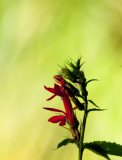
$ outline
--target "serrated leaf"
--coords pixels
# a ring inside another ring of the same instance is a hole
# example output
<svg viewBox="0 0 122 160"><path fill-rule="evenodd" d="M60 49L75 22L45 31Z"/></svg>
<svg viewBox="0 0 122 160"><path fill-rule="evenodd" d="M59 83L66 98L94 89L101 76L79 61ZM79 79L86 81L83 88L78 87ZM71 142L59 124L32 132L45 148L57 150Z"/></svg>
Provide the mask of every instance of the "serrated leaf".
<svg viewBox="0 0 122 160"><path fill-rule="evenodd" d="M94 81L98 81L98 79L91 79L87 81L86 84L86 85L91 82Z"/></svg>
<svg viewBox="0 0 122 160"><path fill-rule="evenodd" d="M122 145L118 144L117 145L114 141L112 144L112 142L98 141L93 142L101 146L107 153L108 154L119 156L121 156L122 158Z"/></svg>
<svg viewBox="0 0 122 160"><path fill-rule="evenodd" d="M76 140L70 139L65 139L59 143L57 147L57 149L70 143L75 143L78 147L78 144Z"/></svg>
<svg viewBox="0 0 122 160"><path fill-rule="evenodd" d="M113 143L111 142L99 141L95 141L90 143L85 143L84 145L84 149L85 147L86 149L89 144L92 145L97 145L101 147L107 154L118 156L122 157L122 145L118 144L117 145L114 141Z"/></svg>
<svg viewBox="0 0 122 160"><path fill-rule="evenodd" d="M99 108L99 106L95 104L92 100L88 100L89 102L98 108Z"/></svg>
<svg viewBox="0 0 122 160"><path fill-rule="evenodd" d="M92 111L103 111L107 109L101 109L93 108L88 110L87 109L87 113L91 112Z"/></svg>
<svg viewBox="0 0 122 160"><path fill-rule="evenodd" d="M97 144L93 142L89 143L84 143L84 150L85 148L90 150L95 153L101 156L102 156L108 160L110 160L110 159L107 154L105 150L100 146Z"/></svg>

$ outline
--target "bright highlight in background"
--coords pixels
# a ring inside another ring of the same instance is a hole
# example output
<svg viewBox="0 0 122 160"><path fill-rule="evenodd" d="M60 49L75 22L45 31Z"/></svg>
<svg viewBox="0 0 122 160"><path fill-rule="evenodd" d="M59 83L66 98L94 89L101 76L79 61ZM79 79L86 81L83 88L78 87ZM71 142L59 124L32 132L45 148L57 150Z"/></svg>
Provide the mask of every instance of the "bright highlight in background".
<svg viewBox="0 0 122 160"><path fill-rule="evenodd" d="M86 141L89 141L102 139L108 141L115 141L118 143L122 144L122 125L121 127L122 116L121 112L122 108L122 103L121 99L122 95L122 47L121 43L122 39L122 20L121 22L122 14L122 2L118 0L116 1L99 1L94 0L82 1L76 0L60 1L49 0L43 1L26 0L14 1L0 0L0 56L0 113L0 156L1 160L52 160L77 159L77 149L72 152L72 145L64 148L64 149L55 150L57 143L65 137L70 136L70 133L65 133L64 129L58 126L47 123L47 119L51 116L51 113L47 113L42 107L62 107L62 104L58 98L50 103L46 102L46 100L50 95L44 90L44 85L49 86L53 86L53 75L55 75L60 68L58 65L63 65L66 60L70 57L76 60L78 56L82 56L82 60L85 61L84 68L87 79L96 78L100 80L93 85L89 86L89 97L94 100L102 108L107 108L108 110L98 114L93 114L88 117ZM103 158L94 156L94 154L88 151L84 155L84 160L91 159L98 160L96 159L102 160ZM110 156L112 160L119 160L122 158Z"/></svg>

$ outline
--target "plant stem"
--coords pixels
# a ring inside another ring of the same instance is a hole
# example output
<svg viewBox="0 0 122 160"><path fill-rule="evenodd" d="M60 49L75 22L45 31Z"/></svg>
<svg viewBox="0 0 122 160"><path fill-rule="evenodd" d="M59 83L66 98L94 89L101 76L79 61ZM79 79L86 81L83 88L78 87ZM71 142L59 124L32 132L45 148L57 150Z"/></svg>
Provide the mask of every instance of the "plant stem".
<svg viewBox="0 0 122 160"><path fill-rule="evenodd" d="M87 99L87 95L85 98L85 109L83 119L83 124L81 124L80 138L79 145L79 155L78 160L82 160L83 152L83 145L85 130L86 123L87 115L87 108L88 104Z"/></svg>

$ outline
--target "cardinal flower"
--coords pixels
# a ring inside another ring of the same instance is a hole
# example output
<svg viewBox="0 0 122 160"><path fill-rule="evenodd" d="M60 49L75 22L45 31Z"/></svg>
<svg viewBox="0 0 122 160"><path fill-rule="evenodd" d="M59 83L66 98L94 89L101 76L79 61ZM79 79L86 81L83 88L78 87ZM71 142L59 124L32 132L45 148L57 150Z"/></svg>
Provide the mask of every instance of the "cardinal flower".
<svg viewBox="0 0 122 160"><path fill-rule="evenodd" d="M56 112L59 112L63 114L64 115L60 115L54 116L48 119L48 121L54 123L58 123L59 121L59 125L62 126L66 124L66 121L67 119L69 124L71 124L69 125L73 127L75 125L74 118L74 113L72 107L72 105L70 101L69 96L66 90L65 91L65 86L66 84L64 80L61 76L55 75L57 76L54 76L55 81L61 85L62 86L60 86L56 84L54 84L54 88L49 88L45 86L44 86L46 90L54 94L53 96L52 96L48 99L46 100L50 100L52 99L56 96L60 96L62 98L65 110L65 112L61 110L53 108L44 108L44 109Z"/></svg>
<svg viewBox="0 0 122 160"><path fill-rule="evenodd" d="M59 126L64 126L66 123L66 117L67 119L66 114L64 111L58 109L52 108L48 108L44 107L44 109L52 111L57 112L63 113L63 115L60 115L54 116L48 119L48 121L54 123L58 123L59 121Z"/></svg>

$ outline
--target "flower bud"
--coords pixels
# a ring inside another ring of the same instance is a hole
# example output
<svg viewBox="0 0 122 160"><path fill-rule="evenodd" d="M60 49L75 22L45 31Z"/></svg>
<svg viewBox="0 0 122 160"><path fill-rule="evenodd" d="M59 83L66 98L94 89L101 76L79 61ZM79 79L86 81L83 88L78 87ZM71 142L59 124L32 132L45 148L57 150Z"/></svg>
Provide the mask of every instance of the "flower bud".
<svg viewBox="0 0 122 160"><path fill-rule="evenodd" d="M74 72L67 68L62 68L61 70L65 76L73 82L75 81L76 77L74 73L72 73Z"/></svg>
<svg viewBox="0 0 122 160"><path fill-rule="evenodd" d="M62 68L61 70L67 77L68 75L69 70L67 69Z"/></svg>
<svg viewBox="0 0 122 160"><path fill-rule="evenodd" d="M57 75L53 76L53 77L55 81L63 86L66 84L63 78L61 77L63 76Z"/></svg>

